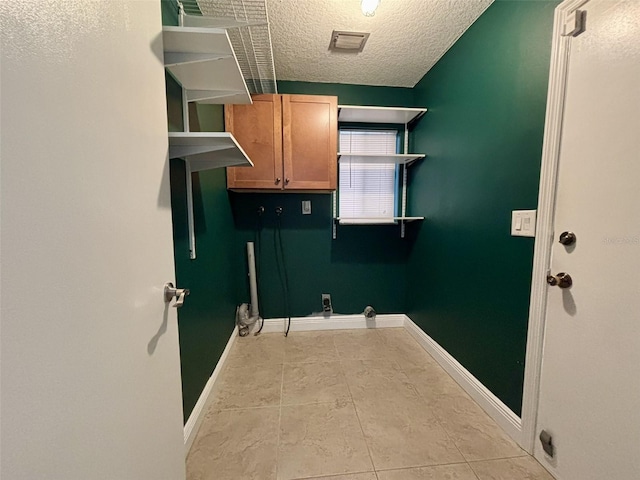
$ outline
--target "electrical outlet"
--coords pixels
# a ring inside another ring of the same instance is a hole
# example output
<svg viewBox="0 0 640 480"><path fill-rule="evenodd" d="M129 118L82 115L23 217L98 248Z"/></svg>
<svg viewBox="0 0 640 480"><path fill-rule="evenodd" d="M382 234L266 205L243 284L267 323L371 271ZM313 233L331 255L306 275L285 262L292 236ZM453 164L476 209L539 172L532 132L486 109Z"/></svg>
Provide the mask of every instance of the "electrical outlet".
<svg viewBox="0 0 640 480"><path fill-rule="evenodd" d="M332 304L331 299L331 295L329 294L322 294L322 302L323 312L326 313L332 314L333 312Z"/></svg>
<svg viewBox="0 0 640 480"><path fill-rule="evenodd" d="M309 200L304 200L306 201L302 201L302 214L305 215L310 215L311 213L311 201Z"/></svg>

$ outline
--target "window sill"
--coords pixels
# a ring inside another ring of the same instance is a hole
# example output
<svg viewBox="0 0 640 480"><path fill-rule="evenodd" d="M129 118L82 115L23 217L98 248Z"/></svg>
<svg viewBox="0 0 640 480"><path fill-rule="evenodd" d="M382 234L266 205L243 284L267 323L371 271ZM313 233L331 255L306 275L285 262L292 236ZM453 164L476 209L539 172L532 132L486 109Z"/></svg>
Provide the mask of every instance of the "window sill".
<svg viewBox="0 0 640 480"><path fill-rule="evenodd" d="M341 225L395 225L399 222L410 222L424 220L424 217L392 217L388 218L370 217L337 217L336 220Z"/></svg>
<svg viewBox="0 0 640 480"><path fill-rule="evenodd" d="M383 163L403 165L404 164L409 165L418 160L425 158L425 154L358 154L344 153L338 152L338 162L368 163Z"/></svg>

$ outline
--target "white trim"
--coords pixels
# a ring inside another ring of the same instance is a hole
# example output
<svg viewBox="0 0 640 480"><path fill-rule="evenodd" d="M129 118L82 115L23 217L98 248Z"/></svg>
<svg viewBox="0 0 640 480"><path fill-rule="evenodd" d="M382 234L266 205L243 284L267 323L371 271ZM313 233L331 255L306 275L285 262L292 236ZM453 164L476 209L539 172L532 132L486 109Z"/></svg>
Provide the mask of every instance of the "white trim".
<svg viewBox="0 0 640 480"><path fill-rule="evenodd" d="M184 427L185 458L188 453L192 445L206 412L208 406L213 398L212 394L213 388L221 372L238 335L238 327L236 326L233 331L219 360L211 376L207 382L196 403Z"/></svg>
<svg viewBox="0 0 640 480"><path fill-rule="evenodd" d="M570 38L561 35L566 15L585 4L589 0L568 0L556 8L554 21L547 106L542 157L540 184L533 266L526 354L522 412L522 447L532 455L536 439L536 428L544 338L547 291L546 277L549 265L554 234L553 229L553 221L556 191L556 184L564 108L566 79Z"/></svg>
<svg viewBox="0 0 640 480"><path fill-rule="evenodd" d="M522 445L522 427L520 418L468 371L451 355L428 335L405 314L405 328L416 340L465 391L472 397L499 426L520 445Z"/></svg>
<svg viewBox="0 0 640 480"><path fill-rule="evenodd" d="M291 319L291 332L298 331L310 331L329 330L352 329L377 328L404 327L405 318L405 314L385 314L377 315L375 320L367 320L363 314L345 315L334 315L327 316L295 317ZM265 319L262 332L266 333L279 332L284 332L285 318L275 318L273 319Z"/></svg>

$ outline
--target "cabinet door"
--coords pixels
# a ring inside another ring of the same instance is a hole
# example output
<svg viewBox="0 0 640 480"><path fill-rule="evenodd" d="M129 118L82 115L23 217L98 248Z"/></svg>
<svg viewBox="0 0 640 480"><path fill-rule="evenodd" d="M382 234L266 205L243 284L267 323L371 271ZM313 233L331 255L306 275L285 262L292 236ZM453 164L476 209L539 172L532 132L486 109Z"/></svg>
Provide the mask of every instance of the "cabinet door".
<svg viewBox="0 0 640 480"><path fill-rule="evenodd" d="M282 139L281 132L282 108L280 95L253 95L253 105L226 105L225 110L225 125L226 131L231 132L254 164L254 167L227 167L227 188L232 189L236 188L245 189L270 189L281 190L283 186Z"/></svg>
<svg viewBox="0 0 640 480"><path fill-rule="evenodd" d="M337 183L337 97L327 96L282 95L283 113L283 145L285 189L306 190L335 190Z"/></svg>

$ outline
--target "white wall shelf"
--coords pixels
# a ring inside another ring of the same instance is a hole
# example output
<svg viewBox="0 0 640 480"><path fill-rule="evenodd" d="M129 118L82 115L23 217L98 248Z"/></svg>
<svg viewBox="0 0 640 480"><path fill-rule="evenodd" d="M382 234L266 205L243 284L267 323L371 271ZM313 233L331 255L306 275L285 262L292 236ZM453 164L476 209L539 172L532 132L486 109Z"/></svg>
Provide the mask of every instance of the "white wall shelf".
<svg viewBox="0 0 640 480"><path fill-rule="evenodd" d="M242 166L253 167L253 164L244 151L230 133L224 132L168 132L170 159L181 158L185 163L188 228L190 259L196 259L196 249L193 206L192 173L230 166Z"/></svg>
<svg viewBox="0 0 640 480"><path fill-rule="evenodd" d="M213 17L205 15L184 15L184 22L185 26L194 27L207 27L222 28L226 29L259 25L265 25L265 22L256 22L241 20L231 17Z"/></svg>
<svg viewBox="0 0 640 480"><path fill-rule="evenodd" d="M231 166L254 166L251 161L232 135L226 132L169 132L169 158L182 158L189 161L192 172Z"/></svg>
<svg viewBox="0 0 640 480"><path fill-rule="evenodd" d="M163 31L164 59L165 67L187 92L186 96L188 101L219 104L232 103L248 104L252 103L251 98L234 52L225 29L216 28L182 27L164 26Z"/></svg>
<svg viewBox="0 0 640 480"><path fill-rule="evenodd" d="M232 135L226 132L189 132L189 102L213 104L251 104L252 100L227 32L224 28L211 28L216 21L218 26L238 26L230 24L229 19L212 20L206 25L184 26L187 18L180 2L179 26L163 26L164 66L182 87L182 108L184 132L169 132L169 158L182 158L185 163L188 228L190 259L196 259L196 245L193 206L192 172L207 170L231 166L254 166L251 161Z"/></svg>
<svg viewBox="0 0 640 480"><path fill-rule="evenodd" d="M424 217L413 217L407 216L407 171L409 166L427 155L421 154L409 154L409 126L417 121L427 112L427 108L387 107L343 105L339 105L338 121L342 122L370 124L374 123L383 124L404 124L404 139L403 154L374 155L370 154L356 154L338 153L338 162L377 163L396 163L401 172L402 183L400 199L400 216L386 219L374 218L349 218L339 217L336 192L333 193L333 213L334 219L332 233L333 238L337 239L337 225L363 225L400 224L400 236L405 238L405 224L416 221L424 220Z"/></svg>
<svg viewBox="0 0 640 480"><path fill-rule="evenodd" d="M425 158L425 154L389 154L385 155L369 154L356 154L338 153L338 158L339 162L370 163L392 163L400 165L409 165L420 159Z"/></svg>
<svg viewBox="0 0 640 480"><path fill-rule="evenodd" d="M410 124L418 119L427 112L426 108L385 107L366 106L339 105L338 122L368 123L403 124Z"/></svg>

